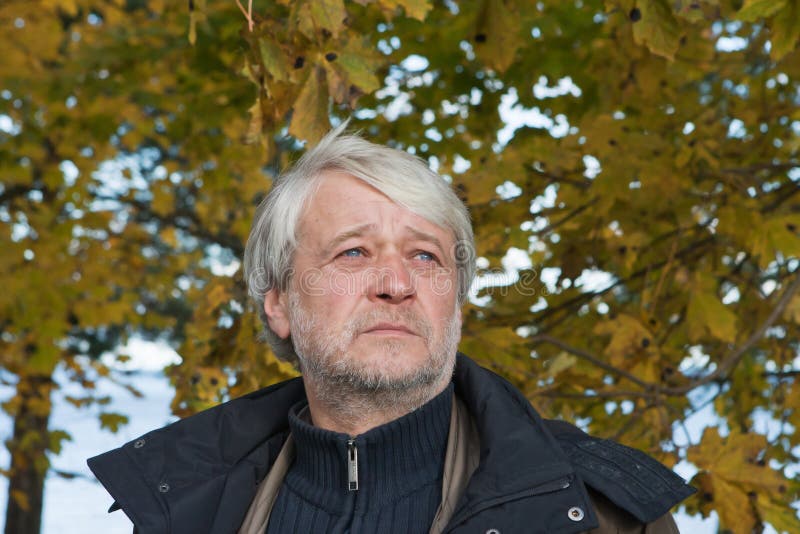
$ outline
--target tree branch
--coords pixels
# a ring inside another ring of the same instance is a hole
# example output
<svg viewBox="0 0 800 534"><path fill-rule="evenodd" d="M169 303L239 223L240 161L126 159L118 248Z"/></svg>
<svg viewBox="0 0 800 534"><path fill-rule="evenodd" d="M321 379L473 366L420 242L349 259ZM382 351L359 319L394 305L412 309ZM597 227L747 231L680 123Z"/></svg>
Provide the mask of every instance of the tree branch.
<svg viewBox="0 0 800 534"><path fill-rule="evenodd" d="M596 197L586 203L576 208L557 221L550 224L538 231L534 232L534 235L541 238L549 234L555 229L587 209L597 202L598 198Z"/></svg>
<svg viewBox="0 0 800 534"><path fill-rule="evenodd" d="M563 311L570 311L576 307L578 307L598 296L602 296L615 288L642 277L652 270L658 269L666 265L668 260L663 260L649 265L633 273L626 278L619 279L607 287L598 291L583 293L579 294L556 307L548 308L540 313L537 319L539 323L558 312ZM675 255L675 259L681 259L702 246L715 240L715 236L709 236L705 238L691 243L679 251ZM562 320L555 320L541 329L548 330Z"/></svg>
<svg viewBox="0 0 800 534"><path fill-rule="evenodd" d="M792 298L800 289L800 271L797 271L794 280L788 286L772 311L764 322L738 347L733 350L719 365L713 372L679 387L667 388L662 388L661 392L672 395L683 395L695 388L708 383L726 379L748 351L759 341L763 338L766 332L774 323L785 309Z"/></svg>
<svg viewBox="0 0 800 534"><path fill-rule="evenodd" d="M129 198L96 196L97 199L114 201L133 208L143 215L157 221L164 226L170 226L185 231L203 241L216 244L229 249L240 258L245 250L240 239L233 235L222 233L214 233L204 226L195 213L189 210L180 210L165 214L160 214L151 209L145 202ZM190 224L181 222L181 218L188 220Z"/></svg>
<svg viewBox="0 0 800 534"><path fill-rule="evenodd" d="M593 355L581 349L572 346L561 340L545 334L531 337L531 343L542 342L549 343L558 347L565 351L585 360L613 374L621 376L638 385L648 390L653 388L653 385L642 380L628 372L613 366L605 362Z"/></svg>
<svg viewBox="0 0 800 534"><path fill-rule="evenodd" d="M751 348L762 339L766 332L774 323L800 288L800 272L796 272L794 279L786 289L774 308L764 322L738 347L733 350L719 365L713 372L676 387L663 387L659 384L644 381L626 371L613 366L587 351L572 346L561 340L545 334L538 335L531 338L532 343L541 342L550 343L602 369L626 379L643 388L646 392L603 392L603 396L623 396L656 397L660 395L681 396L698 387L713 382L717 382L727 379L732 371ZM783 373L770 373L769 376L793 376L800 375L800 371L790 371ZM589 398L589 395L577 395L582 398ZM552 393L545 396L554 396Z"/></svg>

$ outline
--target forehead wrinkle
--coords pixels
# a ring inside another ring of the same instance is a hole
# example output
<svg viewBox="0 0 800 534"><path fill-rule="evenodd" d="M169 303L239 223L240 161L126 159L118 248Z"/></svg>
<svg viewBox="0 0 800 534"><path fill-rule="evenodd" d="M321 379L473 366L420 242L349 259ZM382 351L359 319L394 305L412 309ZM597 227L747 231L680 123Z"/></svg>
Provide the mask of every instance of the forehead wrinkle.
<svg viewBox="0 0 800 534"><path fill-rule="evenodd" d="M343 231L335 235L333 239L323 248L323 256L327 256L342 243L347 240L354 237L360 237L368 233L374 233L377 229L377 225L374 223L366 223Z"/></svg>
<svg viewBox="0 0 800 534"><path fill-rule="evenodd" d="M405 228L415 239L423 241L431 242L441 250L439 251L444 251L444 248L440 240L434 235L429 233L410 226L406 226Z"/></svg>

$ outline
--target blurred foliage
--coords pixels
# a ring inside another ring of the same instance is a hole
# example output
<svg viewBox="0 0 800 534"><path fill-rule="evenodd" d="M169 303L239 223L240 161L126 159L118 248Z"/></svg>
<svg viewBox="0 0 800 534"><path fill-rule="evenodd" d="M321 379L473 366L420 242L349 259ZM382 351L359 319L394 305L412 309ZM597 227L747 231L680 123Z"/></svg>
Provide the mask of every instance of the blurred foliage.
<svg viewBox="0 0 800 534"><path fill-rule="evenodd" d="M349 116L367 138L416 153L450 180L472 211L481 266L478 296L466 307L462 350L515 382L545 416L581 421L592 432L643 449L670 465L686 458L700 469L693 483L701 490L686 503L689 512L719 514L722 529L748 533L766 523L790 532L800 529L792 507L800 489L791 475L800 420L800 341L800 110L800 0L610 0L540 1L314 0L251 2L192 0L188 5L152 0L13 0L0 6L0 40L5 46L0 71L0 271L8 287L0 296L0 359L7 381L24 385L30 376L49 377L58 364L87 392L70 403L96 408L101 424L114 430L125 417L104 412L93 387L102 377L125 381L96 358L133 334L168 340L184 360L167 371L177 388L172 410L182 416L293 374L255 339L260 327L248 301L238 267L253 211L275 174L336 122ZM3 406L12 417L25 408L49 414L50 403L22 388ZM715 414L702 436L690 435L685 422L699 412ZM49 449L56 453L64 434L54 434ZM25 441L13 439L11 452L23 450ZM523 267L505 269L511 256Z"/></svg>

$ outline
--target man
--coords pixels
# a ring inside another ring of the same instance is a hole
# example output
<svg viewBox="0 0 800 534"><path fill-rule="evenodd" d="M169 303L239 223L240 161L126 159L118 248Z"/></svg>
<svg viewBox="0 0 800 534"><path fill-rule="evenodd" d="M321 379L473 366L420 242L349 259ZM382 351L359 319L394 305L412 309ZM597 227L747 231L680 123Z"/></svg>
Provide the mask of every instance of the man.
<svg viewBox="0 0 800 534"><path fill-rule="evenodd" d="M567 423L541 420L521 393L504 380L457 353L461 324L461 313L474 273L473 235L467 211L446 183L420 160L405 153L342 134L343 126L331 133L279 178L257 212L245 254L245 273L251 295L258 304L268 341L277 355L295 362L303 377L261 390L145 435L118 449L88 460L91 469L141 533L480 533L655 533L678 532L668 510L692 492L679 477L641 452L588 436Z"/></svg>

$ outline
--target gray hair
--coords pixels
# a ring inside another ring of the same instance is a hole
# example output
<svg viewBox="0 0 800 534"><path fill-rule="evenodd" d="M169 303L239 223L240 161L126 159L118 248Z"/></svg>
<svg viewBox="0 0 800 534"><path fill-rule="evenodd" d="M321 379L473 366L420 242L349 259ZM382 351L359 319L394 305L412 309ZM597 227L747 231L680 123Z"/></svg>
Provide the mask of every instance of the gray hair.
<svg viewBox="0 0 800 534"><path fill-rule="evenodd" d="M321 175L328 170L349 174L375 188L394 202L434 224L452 231L456 245L453 252L457 270L457 301L460 306L465 302L475 273L475 254L474 237L467 209L443 178L431 170L423 160L406 152L369 142L356 135L345 134L346 122L330 132L314 147L306 152L294 165L274 179L271 190L257 208L244 254L244 274L250 297L254 300L264 327L264 337L278 357L297 365L297 359L290 337L282 340L270 329L263 307L265 294L272 289L288 290L292 274L292 258L297 245L297 231L306 206L316 190Z"/></svg>

